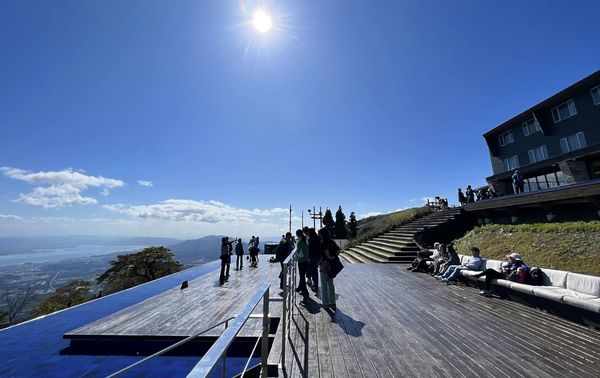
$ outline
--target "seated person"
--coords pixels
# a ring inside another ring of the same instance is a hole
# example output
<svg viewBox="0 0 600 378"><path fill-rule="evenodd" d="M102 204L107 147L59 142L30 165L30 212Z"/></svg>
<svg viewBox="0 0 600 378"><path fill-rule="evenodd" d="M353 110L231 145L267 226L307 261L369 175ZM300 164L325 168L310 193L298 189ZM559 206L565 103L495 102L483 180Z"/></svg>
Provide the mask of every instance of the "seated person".
<svg viewBox="0 0 600 378"><path fill-rule="evenodd" d="M418 257L414 260L411 266L406 269L408 270L413 270L413 272L427 272L428 268L428 263L429 263L438 259L440 255L439 251L440 245L439 241L434 243L434 248L428 251L432 254L428 257L423 257L425 258Z"/></svg>
<svg viewBox="0 0 600 378"><path fill-rule="evenodd" d="M447 255L447 259L441 267L438 274L442 275L447 271L450 266L460 264L460 258L454 249L452 244L448 244L446 248Z"/></svg>
<svg viewBox="0 0 600 378"><path fill-rule="evenodd" d="M439 254L438 258L434 261L433 262L430 267L430 271L433 276L438 275L446 262L450 260L450 256L447 251L446 245L440 243L439 248Z"/></svg>
<svg viewBox="0 0 600 378"><path fill-rule="evenodd" d="M472 255L466 264L458 265L451 265L442 276L442 282L449 283L457 280L461 271L464 270L480 271L483 265L483 260L480 256L480 250L476 247L472 246L470 250Z"/></svg>
<svg viewBox="0 0 600 378"><path fill-rule="evenodd" d="M485 276L485 289L479 293L487 297L491 296L491 281L494 279L508 279L515 282L524 283L527 277L529 269L527 265L522 260L522 256L519 254L514 252L506 256L510 261L502 264L502 271L500 272L493 269L488 269L478 274L471 276L477 278Z"/></svg>

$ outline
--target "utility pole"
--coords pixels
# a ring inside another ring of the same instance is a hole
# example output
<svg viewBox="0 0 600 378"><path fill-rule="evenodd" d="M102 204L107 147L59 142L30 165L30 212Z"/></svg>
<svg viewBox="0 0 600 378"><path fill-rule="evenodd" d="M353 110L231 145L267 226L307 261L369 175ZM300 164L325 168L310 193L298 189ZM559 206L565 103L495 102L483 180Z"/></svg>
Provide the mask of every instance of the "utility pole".
<svg viewBox="0 0 600 378"><path fill-rule="evenodd" d="M292 228L292 206L290 203L289 212L289 231L291 234Z"/></svg>
<svg viewBox="0 0 600 378"><path fill-rule="evenodd" d="M316 219L319 219L320 223L320 228L322 228L322 220L323 216L322 213L322 209L323 208L319 207L319 211L317 215L315 206L313 206L312 210L308 208L308 212L313 220L313 228L317 229L316 228Z"/></svg>
<svg viewBox="0 0 600 378"><path fill-rule="evenodd" d="M302 210L301 221L301 227L303 230L304 226L304 220L303 211L305 210Z"/></svg>

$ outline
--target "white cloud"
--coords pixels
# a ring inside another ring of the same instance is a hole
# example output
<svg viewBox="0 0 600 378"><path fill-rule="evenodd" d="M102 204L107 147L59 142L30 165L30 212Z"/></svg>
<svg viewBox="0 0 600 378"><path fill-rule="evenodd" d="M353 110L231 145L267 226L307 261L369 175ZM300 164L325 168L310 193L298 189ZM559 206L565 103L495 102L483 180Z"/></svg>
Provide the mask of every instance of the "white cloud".
<svg viewBox="0 0 600 378"><path fill-rule="evenodd" d="M217 201L199 201L183 199L170 199L159 203L148 205L136 205L114 204L102 206L107 210L127 215L144 219L152 219L201 223L219 223L223 222L236 223L253 223L257 217L266 217L279 215L287 213L289 209L279 208L262 210L258 209L251 210L236 208Z"/></svg>
<svg viewBox="0 0 600 378"><path fill-rule="evenodd" d="M103 196L108 196L110 193L110 191L106 188L105 188L99 193Z"/></svg>
<svg viewBox="0 0 600 378"><path fill-rule="evenodd" d="M24 221L25 219L21 217L15 215L9 214L0 214L0 220L13 220Z"/></svg>
<svg viewBox="0 0 600 378"><path fill-rule="evenodd" d="M0 167L0 171L6 176L13 179L23 181L32 184L49 186L37 186L31 193L25 194L21 194L16 201L31 205L47 208L59 207L76 204L77 205L82 205L97 204L96 198L82 196L81 193L91 187L103 188L101 194L107 196L109 193L108 189L124 186L123 181L99 176L93 176L87 175L69 168L59 171L49 171L31 172L17 168L7 167Z"/></svg>
<svg viewBox="0 0 600 378"><path fill-rule="evenodd" d="M153 187L153 183L151 181L137 180L137 182L140 186L149 187Z"/></svg>
<svg viewBox="0 0 600 378"><path fill-rule="evenodd" d="M363 214L359 217L362 219L362 218L366 218L383 214L385 213L381 212L373 211L374 212L369 212L365 214Z"/></svg>

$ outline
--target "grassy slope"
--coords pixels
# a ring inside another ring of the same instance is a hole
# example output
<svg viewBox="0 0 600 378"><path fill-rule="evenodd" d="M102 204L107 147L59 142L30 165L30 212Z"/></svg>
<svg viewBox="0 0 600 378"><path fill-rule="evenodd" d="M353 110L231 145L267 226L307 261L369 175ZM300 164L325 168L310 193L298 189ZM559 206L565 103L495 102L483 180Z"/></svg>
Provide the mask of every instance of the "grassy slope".
<svg viewBox="0 0 600 378"><path fill-rule="evenodd" d="M401 225L418 218L431 213L431 208L425 206L423 207L419 207L407 209L391 213L364 218L358 221L358 233L356 238L352 239L350 244L348 247L365 241L373 237L390 230L395 227Z"/></svg>
<svg viewBox="0 0 600 378"><path fill-rule="evenodd" d="M529 265L570 271L600 276L600 222L568 222L564 223L543 223L520 225L490 225L479 227L471 231L461 238L455 241L455 248L459 253L466 254L472 245L479 247L484 257L499 260L504 259L508 251L518 252L524 256L524 261Z"/></svg>

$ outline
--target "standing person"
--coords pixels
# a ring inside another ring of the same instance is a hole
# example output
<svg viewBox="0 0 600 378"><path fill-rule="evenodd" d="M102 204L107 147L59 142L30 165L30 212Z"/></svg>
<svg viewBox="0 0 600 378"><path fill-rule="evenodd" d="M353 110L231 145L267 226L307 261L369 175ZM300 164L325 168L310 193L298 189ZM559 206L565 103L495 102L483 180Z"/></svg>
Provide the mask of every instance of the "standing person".
<svg viewBox="0 0 600 378"><path fill-rule="evenodd" d="M462 206L467 202L466 198L461 189L462 188L458 188L458 200L461 206Z"/></svg>
<svg viewBox="0 0 600 378"><path fill-rule="evenodd" d="M309 275L312 279L312 284L311 288L313 292L318 293L319 285L319 274L318 265L321 257L320 252L320 248L321 240L314 228L310 228L308 233L309 237L308 239L309 255L309 266L308 271Z"/></svg>
<svg viewBox="0 0 600 378"><path fill-rule="evenodd" d="M280 262L281 270L279 277L280 279L280 288L283 289L284 287L284 268L283 264L286 258L288 257L291 250L292 249L291 244L292 235L291 232L287 232L279 243L276 253L276 259Z"/></svg>
<svg viewBox="0 0 600 378"><path fill-rule="evenodd" d="M308 269L309 259L309 251L306 237L301 229L296 230L296 236L298 240L296 244L296 259L298 263L298 268L300 277L298 286L295 291L302 293L303 296L308 296L308 292L306 282L306 274Z"/></svg>
<svg viewBox="0 0 600 378"><path fill-rule="evenodd" d="M312 288L313 283L312 282L312 277L308 268L307 267L306 276L306 280L307 286ZM310 228L308 226L304 226L302 229L303 235L304 235L307 242L308 244L309 236L309 232Z"/></svg>
<svg viewBox="0 0 600 378"><path fill-rule="evenodd" d="M329 274L331 267L331 262L339 253L339 248L335 242L332 239L328 229L323 228L319 230L318 234L321 238L320 250L321 258L319 263L319 267L321 282L321 295L322 307L336 311L335 285L334 284L333 279Z"/></svg>
<svg viewBox="0 0 600 378"><path fill-rule="evenodd" d="M229 266L228 262L229 258L229 252L228 237L222 237L221 242L221 246L220 257L221 261L220 280L219 278L220 285L223 285L226 280L227 282L229 275Z"/></svg>
<svg viewBox="0 0 600 378"><path fill-rule="evenodd" d="M254 254L253 259L253 267L257 268L257 265L259 261L259 257L258 256L260 249L260 238L258 237L256 237L255 242Z"/></svg>
<svg viewBox="0 0 600 378"><path fill-rule="evenodd" d="M517 170L516 169L512 176L512 180L514 192L515 194L524 192L524 180L519 171Z"/></svg>
<svg viewBox="0 0 600 378"><path fill-rule="evenodd" d="M239 238L236 245L235 249L236 257L236 270L242 270L243 266L243 258L244 252L242 240L243 239Z"/></svg>
<svg viewBox="0 0 600 378"><path fill-rule="evenodd" d="M466 189L466 197L467 203L471 203L475 202L475 199L474 192L471 187L471 185L468 185Z"/></svg>

